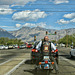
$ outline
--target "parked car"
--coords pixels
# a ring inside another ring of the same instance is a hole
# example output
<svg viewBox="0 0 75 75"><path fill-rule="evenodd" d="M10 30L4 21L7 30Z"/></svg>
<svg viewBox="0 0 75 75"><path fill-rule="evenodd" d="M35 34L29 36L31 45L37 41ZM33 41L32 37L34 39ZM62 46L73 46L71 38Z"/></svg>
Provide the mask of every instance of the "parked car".
<svg viewBox="0 0 75 75"><path fill-rule="evenodd" d="M7 44L5 47L4 45L4 49L8 49L8 48Z"/></svg>
<svg viewBox="0 0 75 75"><path fill-rule="evenodd" d="M27 47L28 48L32 48L32 44L28 44Z"/></svg>
<svg viewBox="0 0 75 75"><path fill-rule="evenodd" d="M8 45L8 49L13 49L13 45Z"/></svg>
<svg viewBox="0 0 75 75"><path fill-rule="evenodd" d="M73 45L71 45L71 48L73 48Z"/></svg>
<svg viewBox="0 0 75 75"><path fill-rule="evenodd" d="M71 49L70 54L71 58L75 57L75 46Z"/></svg>
<svg viewBox="0 0 75 75"><path fill-rule="evenodd" d="M4 45L0 45L0 49L4 49L6 47Z"/></svg>
<svg viewBox="0 0 75 75"><path fill-rule="evenodd" d="M19 48L21 49L25 48L25 45L20 45Z"/></svg>
<svg viewBox="0 0 75 75"><path fill-rule="evenodd" d="M17 43L15 46L14 44L15 48L19 48L18 47Z"/></svg>

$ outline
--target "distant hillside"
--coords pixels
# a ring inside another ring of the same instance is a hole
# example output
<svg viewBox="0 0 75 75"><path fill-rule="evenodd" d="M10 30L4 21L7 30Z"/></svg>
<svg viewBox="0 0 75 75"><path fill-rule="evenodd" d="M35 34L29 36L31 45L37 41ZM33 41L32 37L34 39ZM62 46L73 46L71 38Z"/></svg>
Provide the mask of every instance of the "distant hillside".
<svg viewBox="0 0 75 75"><path fill-rule="evenodd" d="M10 38L14 38L16 37L12 35L12 34L1 28L0 29L0 37L6 37Z"/></svg>
<svg viewBox="0 0 75 75"><path fill-rule="evenodd" d="M16 31L12 31L8 33L10 33L14 36L19 39L22 39L24 41L33 41L34 40L34 36L36 36L37 40L44 39L42 38L46 35L46 31L48 31L49 34L54 34L56 30L57 34L55 35L48 35L50 40L57 40L63 37L67 34L67 35L71 35L71 34L75 33L75 28L67 29L58 30L52 29L47 29L39 27L29 28L31 27L22 27L22 28Z"/></svg>

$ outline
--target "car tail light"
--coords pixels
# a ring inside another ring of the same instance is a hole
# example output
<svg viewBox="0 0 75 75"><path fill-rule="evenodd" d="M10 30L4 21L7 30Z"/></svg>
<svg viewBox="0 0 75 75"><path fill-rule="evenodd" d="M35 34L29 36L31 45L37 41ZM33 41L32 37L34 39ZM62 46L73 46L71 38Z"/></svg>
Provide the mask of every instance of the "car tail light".
<svg viewBox="0 0 75 75"><path fill-rule="evenodd" d="M35 52L35 49L32 49L32 52Z"/></svg>
<svg viewBox="0 0 75 75"><path fill-rule="evenodd" d="M57 49L53 52L58 52L58 49Z"/></svg>
<svg viewBox="0 0 75 75"><path fill-rule="evenodd" d="M49 63L47 62L49 61L45 61L45 64Z"/></svg>

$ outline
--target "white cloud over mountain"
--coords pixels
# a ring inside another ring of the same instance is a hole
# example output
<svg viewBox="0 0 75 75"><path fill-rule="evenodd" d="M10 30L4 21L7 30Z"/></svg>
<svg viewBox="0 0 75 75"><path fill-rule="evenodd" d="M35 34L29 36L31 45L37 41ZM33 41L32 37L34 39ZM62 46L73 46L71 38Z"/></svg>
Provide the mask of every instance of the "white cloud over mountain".
<svg viewBox="0 0 75 75"><path fill-rule="evenodd" d="M70 22L63 19L59 19L61 20L57 21L58 24L68 24Z"/></svg>
<svg viewBox="0 0 75 75"><path fill-rule="evenodd" d="M21 27L21 24L16 24L16 27Z"/></svg>
<svg viewBox="0 0 75 75"><path fill-rule="evenodd" d="M42 22L38 23L26 23L22 26L34 27L39 27L37 26L45 28L47 26L46 23Z"/></svg>
<svg viewBox="0 0 75 75"><path fill-rule="evenodd" d="M75 17L74 19L68 20L61 19L56 22L59 24L65 24L74 23L75 21Z"/></svg>
<svg viewBox="0 0 75 75"><path fill-rule="evenodd" d="M14 20L27 21L35 21L39 19L40 18L44 18L48 15L43 11L38 10L40 9L36 9L33 11L27 10L15 13L14 15L13 13L12 19Z"/></svg>

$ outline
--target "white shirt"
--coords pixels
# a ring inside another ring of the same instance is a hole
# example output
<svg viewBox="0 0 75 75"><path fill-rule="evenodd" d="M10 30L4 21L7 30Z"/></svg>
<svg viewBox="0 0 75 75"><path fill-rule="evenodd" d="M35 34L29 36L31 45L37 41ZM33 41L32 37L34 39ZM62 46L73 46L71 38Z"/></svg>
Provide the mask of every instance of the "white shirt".
<svg viewBox="0 0 75 75"><path fill-rule="evenodd" d="M42 43L42 41L40 41L38 45L36 47L37 50L40 50ZM55 45L51 42L51 48L52 50L56 50L56 49Z"/></svg>

